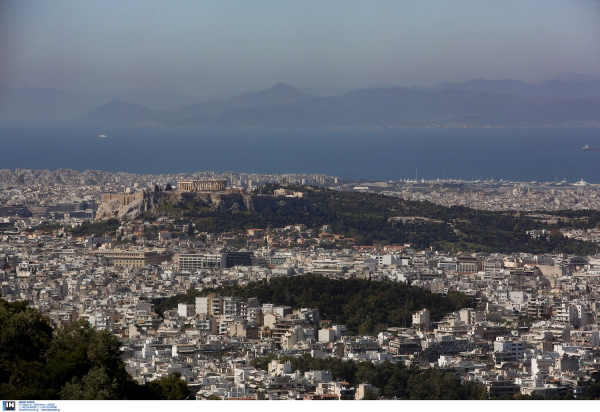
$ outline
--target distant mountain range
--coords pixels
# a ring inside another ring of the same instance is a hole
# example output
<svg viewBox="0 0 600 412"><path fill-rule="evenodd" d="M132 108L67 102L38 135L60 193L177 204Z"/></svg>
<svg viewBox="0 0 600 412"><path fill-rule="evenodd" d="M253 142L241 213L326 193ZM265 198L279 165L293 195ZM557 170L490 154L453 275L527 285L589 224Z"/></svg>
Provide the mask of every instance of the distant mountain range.
<svg viewBox="0 0 600 412"><path fill-rule="evenodd" d="M108 94L86 93L77 93L51 89L27 88L16 88L0 87L0 121L71 121L79 118L114 99L143 105L156 110L165 110L183 105L199 102L200 98L177 93L153 91Z"/></svg>
<svg viewBox="0 0 600 412"><path fill-rule="evenodd" d="M581 126L600 125L600 97L579 98L575 99L548 97L523 98L515 94L498 94L487 92L449 89L433 92L399 88L379 88L353 91L340 96L324 97L311 96L283 83L279 83L270 88L256 93L247 93L222 101L206 102L184 106L164 111L158 111L136 105L115 100L102 106L81 118L80 122L149 125L169 127L210 128L336 128L413 127L511 127L556 126Z"/></svg>
<svg viewBox="0 0 600 412"><path fill-rule="evenodd" d="M233 110L233 112L246 109L258 110L270 108L283 104L297 102L314 97L282 83L278 83L268 89L257 92L250 92L235 96L227 100L206 102L199 103L180 107L166 111L154 119L159 123L168 126L188 126L195 127L203 125L203 119L208 119L215 118ZM89 121L90 117L86 116L83 120ZM94 113L90 114L94 120Z"/></svg>
<svg viewBox="0 0 600 412"><path fill-rule="evenodd" d="M150 91L102 94L98 93L78 93L52 89L32 88L20 88L0 87L0 121L72 121L80 118L102 105L110 102L115 99L130 103L140 104L150 109L159 110L167 110L182 106L209 101L220 101L244 94L244 91L228 91L217 95L199 96L194 96L178 93ZM320 96L340 95L353 89L328 88L330 89L301 89L305 92Z"/></svg>
<svg viewBox="0 0 600 412"><path fill-rule="evenodd" d="M331 128L370 127L457 127L506 126L521 127L546 125L553 126L600 126L600 76L567 73L537 84L527 83L515 80L473 80L462 83L444 83L430 87L416 86L409 88L383 86L351 91L339 88L321 89L299 89L280 83L259 92L229 92L213 97L196 97L178 93L160 92L135 92L116 94L75 93L48 89L0 88L0 121L15 120L43 120L76 121L88 123L144 125L164 127L219 128Z"/></svg>
<svg viewBox="0 0 600 412"><path fill-rule="evenodd" d="M115 99L130 103L140 104L148 108L156 110L167 110L177 107L205 101L220 100L225 100L244 93L240 91L229 91L217 95L201 96L194 96L178 93L155 91L148 91L104 94L92 93L77 93L51 89L29 88L16 88L0 87L0 121L72 121L80 118L102 105Z"/></svg>
<svg viewBox="0 0 600 412"><path fill-rule="evenodd" d="M411 88L412 90L435 92L445 90L454 90L488 92L499 94L513 93L523 97L552 97L575 98L595 97L600 96L600 76L577 77L579 75L565 74L536 85L515 80L489 80L477 79L462 83L444 83L430 87L415 86ZM584 77L588 80L583 81Z"/></svg>

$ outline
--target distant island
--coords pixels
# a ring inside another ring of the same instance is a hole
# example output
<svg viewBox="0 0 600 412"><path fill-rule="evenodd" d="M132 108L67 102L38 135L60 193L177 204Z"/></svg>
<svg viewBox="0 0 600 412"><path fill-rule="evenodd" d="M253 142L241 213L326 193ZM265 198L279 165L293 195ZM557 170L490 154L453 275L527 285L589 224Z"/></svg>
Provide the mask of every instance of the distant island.
<svg viewBox="0 0 600 412"><path fill-rule="evenodd" d="M342 89L318 89L296 88L280 82L259 92L234 92L213 96L197 97L167 92L137 92L110 94L76 93L47 89L0 88L0 121L64 121L90 124L144 126L167 128L292 129L407 128L592 127L600 127L600 79L563 75L538 84L532 84L510 79L498 80L475 79L462 83L442 83L433 87L414 86L409 88L390 86L379 86L356 90Z"/></svg>
<svg viewBox="0 0 600 412"><path fill-rule="evenodd" d="M473 127L600 127L600 97L572 98L532 97L527 98L512 94L496 94L488 92L448 89L433 92L398 88L378 88L354 91L335 97L318 97L306 94L288 85L278 83L270 88L256 93L247 93L222 101L203 102L162 111L115 99L79 119L82 123L121 124L145 126L199 128L273 128L292 129L371 128L448 127L462 128Z"/></svg>

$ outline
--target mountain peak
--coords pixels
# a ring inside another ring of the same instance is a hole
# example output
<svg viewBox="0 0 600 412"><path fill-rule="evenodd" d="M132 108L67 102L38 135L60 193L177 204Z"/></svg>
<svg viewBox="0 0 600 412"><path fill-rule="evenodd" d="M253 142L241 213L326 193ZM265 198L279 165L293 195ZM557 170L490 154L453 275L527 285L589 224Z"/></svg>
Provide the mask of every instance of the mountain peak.
<svg viewBox="0 0 600 412"><path fill-rule="evenodd" d="M119 99L115 98L103 105L103 107L107 106L107 107L111 106L122 105L134 105L134 103L129 103Z"/></svg>
<svg viewBox="0 0 600 412"><path fill-rule="evenodd" d="M297 90L297 89L282 82L278 82L269 88L268 90L287 89L292 89Z"/></svg>
<svg viewBox="0 0 600 412"><path fill-rule="evenodd" d="M282 82L278 82L269 88L256 92L259 94L288 94L288 95L292 94L296 96L302 96L309 97L311 96L293 87Z"/></svg>
<svg viewBox="0 0 600 412"><path fill-rule="evenodd" d="M256 92L250 92L231 98L229 102L247 107L250 106L263 106L294 102L308 99L314 97L314 96L304 93L297 89L282 82L279 82L267 89Z"/></svg>
<svg viewBox="0 0 600 412"><path fill-rule="evenodd" d="M140 104L124 102L124 101L117 99L112 99L112 100L96 109L78 120L81 122L94 123L102 123L106 122L111 123L131 123L147 121L152 119L161 112L156 110L150 109Z"/></svg>

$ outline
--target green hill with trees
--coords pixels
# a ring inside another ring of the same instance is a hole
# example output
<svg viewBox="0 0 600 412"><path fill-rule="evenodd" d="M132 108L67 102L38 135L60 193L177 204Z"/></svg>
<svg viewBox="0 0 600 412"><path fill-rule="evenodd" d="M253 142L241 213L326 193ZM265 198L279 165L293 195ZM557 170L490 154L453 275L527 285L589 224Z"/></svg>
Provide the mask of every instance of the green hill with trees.
<svg viewBox="0 0 600 412"><path fill-rule="evenodd" d="M190 199L185 197L175 204L167 203L159 205L156 210L145 212L143 218L151 222L162 216L173 218L175 226L194 223L195 232L221 233L226 232L237 234L251 228L270 229L296 224L303 224L318 231L324 225L329 225L332 232L354 240L356 245L401 245L409 243L417 250L431 248L442 251L453 251L506 253L521 252L538 254L549 253L592 254L596 252L596 244L566 238L557 230L563 227L574 227L580 229L594 228L600 226L600 211L575 211L565 210L552 213L559 218L557 223L551 224L527 218L527 213L482 211L460 206L446 207L423 201L410 201L380 194L339 191L319 187L287 185L287 189L308 194L309 209L293 208L288 211L264 209L260 212L231 208L223 210L212 207L199 197ZM109 233L112 237L120 224L115 218L104 222L85 223L80 226L68 229L74 236ZM255 194L272 195L281 185L268 184L254 192ZM550 235L533 239L526 232L534 229L547 229ZM152 238L159 230L173 229L163 224L144 234ZM55 225L41 225L42 230L50 231L56 229ZM411 217L425 218L409 222ZM349 246L342 241L337 247Z"/></svg>
<svg viewBox="0 0 600 412"><path fill-rule="evenodd" d="M319 308L322 319L327 319L339 324L346 324L350 334L370 334L385 330L389 327L407 327L412 325L412 312L424 308L430 309L432 320L440 320L445 314L473 305L472 299L460 292L451 291L444 297L404 283L385 281L374 281L363 279L332 279L318 275L308 274L300 276L273 278L269 281L252 282L246 286L226 286L214 289L205 289L201 291L191 291L186 294L156 301L156 311L161 314L166 310L176 307L178 303L193 303L195 298L213 292L226 296L234 296L242 298L256 297L262 304L266 302L298 308Z"/></svg>
<svg viewBox="0 0 600 412"><path fill-rule="evenodd" d="M560 217L558 224L549 224L526 218L526 213L481 211L460 206L446 207L423 201L410 201L379 194L337 191L319 187L287 185L288 190L306 193L312 207L310 211L297 209L290 213L266 210L259 212L232 209L223 211L214 210L200 199L174 205L170 204L144 215L145 220L153 220L160 216L168 216L176 219L176 224L194 222L196 232L220 233L224 232L239 233L251 228L275 228L293 224L304 224L308 227L317 230L323 225L328 224L333 232L354 240L357 245L401 245L409 243L418 250L429 248L446 251L491 252L503 253L524 252L538 254L556 252L584 255L596 252L596 244L565 238L556 229L571 225L583 229L597 227L600 223L600 211L562 211L554 214ZM553 233L545 238L534 239L525 232L534 229L546 229ZM271 195L282 186L275 184L267 184L254 193ZM397 217L422 217L430 220L411 223L403 222Z"/></svg>

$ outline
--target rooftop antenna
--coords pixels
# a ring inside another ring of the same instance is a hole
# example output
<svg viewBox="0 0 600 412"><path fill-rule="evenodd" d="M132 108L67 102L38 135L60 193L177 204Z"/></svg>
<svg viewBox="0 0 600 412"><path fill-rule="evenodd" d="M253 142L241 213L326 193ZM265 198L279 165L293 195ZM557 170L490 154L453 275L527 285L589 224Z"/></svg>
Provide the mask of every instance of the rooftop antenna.
<svg viewBox="0 0 600 412"><path fill-rule="evenodd" d="M415 183L419 182L418 181L418 170L416 167L415 171L416 169L415 178Z"/></svg>

